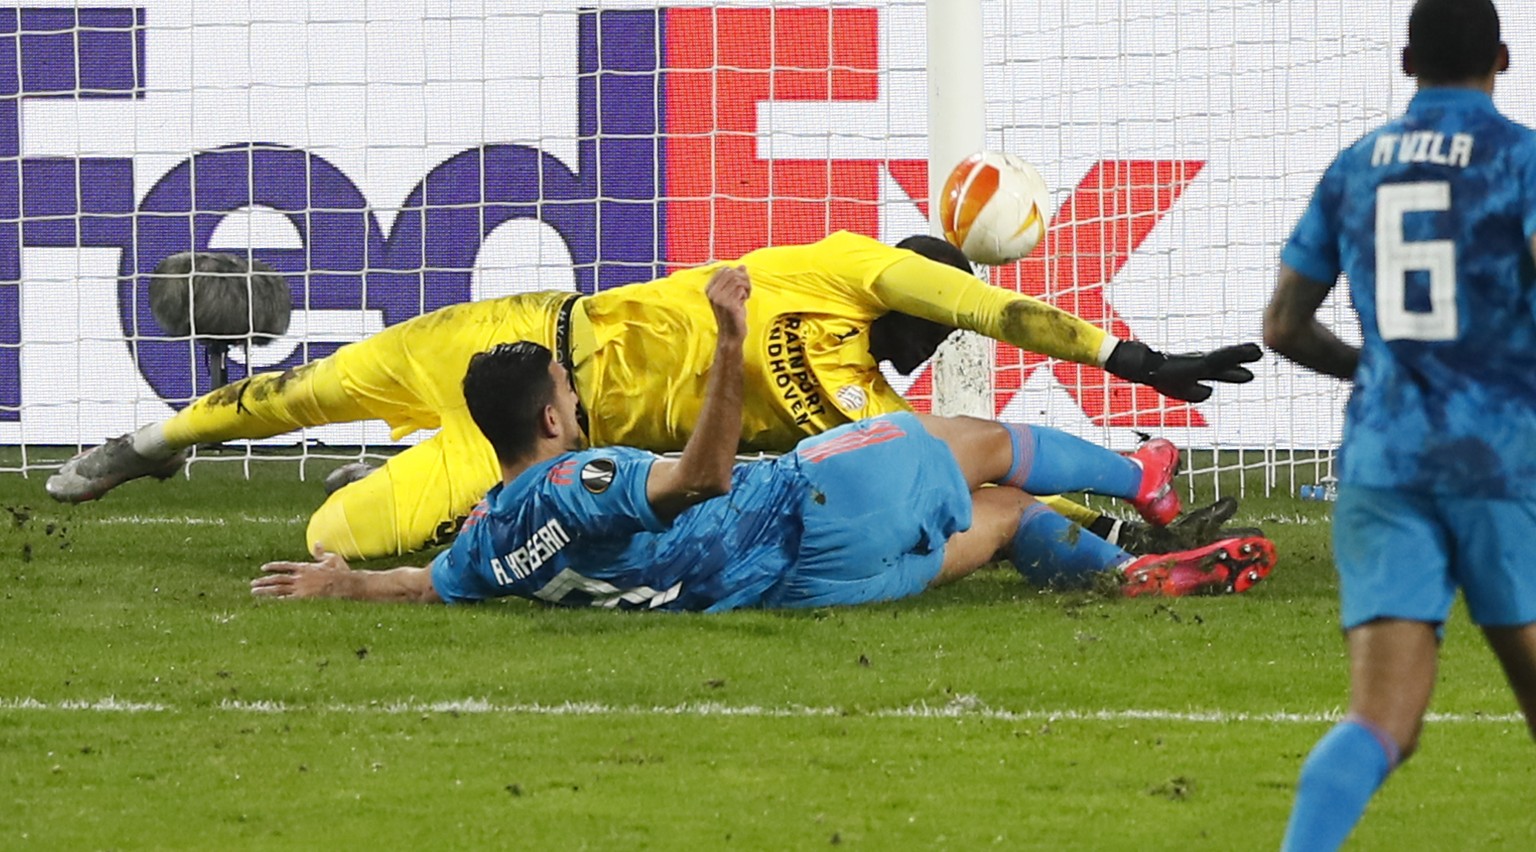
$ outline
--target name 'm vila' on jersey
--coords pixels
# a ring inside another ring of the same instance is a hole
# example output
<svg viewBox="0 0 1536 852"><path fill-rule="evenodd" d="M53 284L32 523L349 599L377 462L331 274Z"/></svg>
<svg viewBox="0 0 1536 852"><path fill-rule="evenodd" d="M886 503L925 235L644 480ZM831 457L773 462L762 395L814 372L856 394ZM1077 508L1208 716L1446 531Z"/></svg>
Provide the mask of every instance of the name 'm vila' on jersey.
<svg viewBox="0 0 1536 852"><path fill-rule="evenodd" d="M1529 245L1536 228L1536 133L1500 115L1487 94L1467 89L1426 88L1419 91L1404 114L1341 152L1322 178L1281 257L1283 262L1308 278L1331 285L1345 272L1363 333L1363 350L1345 420L1340 481L1357 485L1496 498L1536 496L1536 276Z"/></svg>

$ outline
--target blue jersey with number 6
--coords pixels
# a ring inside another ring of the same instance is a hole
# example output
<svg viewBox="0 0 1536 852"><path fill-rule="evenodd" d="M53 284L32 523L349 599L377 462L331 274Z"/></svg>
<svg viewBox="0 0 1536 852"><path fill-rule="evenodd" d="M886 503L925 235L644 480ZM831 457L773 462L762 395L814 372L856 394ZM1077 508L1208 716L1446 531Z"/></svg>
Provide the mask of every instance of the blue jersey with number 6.
<svg viewBox="0 0 1536 852"><path fill-rule="evenodd" d="M1485 93L1461 88L1420 89L1405 114L1344 150L1325 173L1280 259L1305 277L1331 285L1346 273L1363 335L1363 350L1345 422L1340 479L1348 484L1490 498L1536 498L1536 271L1529 246L1536 229L1536 133L1502 116Z"/></svg>

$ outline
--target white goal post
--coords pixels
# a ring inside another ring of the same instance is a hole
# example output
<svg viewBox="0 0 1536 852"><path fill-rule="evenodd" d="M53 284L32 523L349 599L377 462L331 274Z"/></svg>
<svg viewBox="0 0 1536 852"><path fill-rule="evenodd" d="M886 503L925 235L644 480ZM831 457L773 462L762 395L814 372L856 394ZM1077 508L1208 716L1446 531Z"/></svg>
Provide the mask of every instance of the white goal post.
<svg viewBox="0 0 1536 852"><path fill-rule="evenodd" d="M945 2L929 1L926 10L928 61L927 65L928 197L931 234L944 236L940 213L942 191L949 170L967 156L986 147L986 103L984 83L984 40L982 0L953 0ZM933 413L990 418L994 416L993 341L978 334L961 331L947 341L933 359Z"/></svg>
<svg viewBox="0 0 1536 852"><path fill-rule="evenodd" d="M208 248L264 260L293 286L294 324L280 341L253 351L253 370L289 367L443 304L538 289L594 291L775 243L804 242L843 227L891 241L929 229L933 191L955 160L983 146L1034 162L1052 187L1055 215L1043 244L1023 263L988 271L992 284L1033 295L1165 351L1193 351L1257 338L1279 247L1336 150L1403 107L1412 87L1395 68L1411 0L719 0L595 0L195 3L190 0L84 0L0 9L0 88L0 247L0 473L43 473L74 450L169 415L208 386L196 343L164 334L145 307L146 274L169 253ZM912 376L887 375L918 407L1048 424L1122 451L1154 431L1203 452L1189 481L1207 497L1224 470L1257 470L1264 485L1287 491L1322 474L1339 431L1347 387L1267 356L1253 384L1219 389L1209 402L1185 406L1081 368L973 339ZM202 457L193 465L259 458L270 446L324 461L395 452L386 426L335 425ZM1536 122L1536 66L1519 63L1501 84L1499 105L1520 121ZM1536 44L1536 8L1505 4L1505 37L1514 47ZM1323 313L1346 337L1355 334L1346 299L1336 296Z"/></svg>

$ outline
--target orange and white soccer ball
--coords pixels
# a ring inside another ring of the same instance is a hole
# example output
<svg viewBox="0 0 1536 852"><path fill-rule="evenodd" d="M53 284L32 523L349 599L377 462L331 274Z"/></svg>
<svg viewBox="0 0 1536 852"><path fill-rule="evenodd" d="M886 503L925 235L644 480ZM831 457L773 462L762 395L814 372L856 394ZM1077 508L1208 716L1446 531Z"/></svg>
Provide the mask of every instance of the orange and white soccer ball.
<svg viewBox="0 0 1536 852"><path fill-rule="evenodd" d="M973 262L991 265L1007 264L1029 255L1044 236L1051 205L1049 191L1039 172L1030 164L1011 154L983 150L968 157L949 172L940 199L940 213L945 236Z"/></svg>

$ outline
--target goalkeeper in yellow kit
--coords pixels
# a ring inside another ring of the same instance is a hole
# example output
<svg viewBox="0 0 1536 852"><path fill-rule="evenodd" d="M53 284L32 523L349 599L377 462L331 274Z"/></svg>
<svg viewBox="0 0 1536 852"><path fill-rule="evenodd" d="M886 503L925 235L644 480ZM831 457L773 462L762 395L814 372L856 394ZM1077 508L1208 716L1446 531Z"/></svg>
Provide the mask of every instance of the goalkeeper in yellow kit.
<svg viewBox="0 0 1536 852"><path fill-rule="evenodd" d="M303 427L376 418L388 422L396 440L419 429L439 428L439 433L393 456L380 469L334 492L312 517L306 534L311 549L319 542L342 556L368 558L407 552L447 540L498 477L496 456L469 416L460 386L471 356L504 341L529 340L545 345L569 366L592 445L624 444L660 452L682 449L698 416L714 346L712 313L704 293L713 264L587 296L549 291L452 306L402 323L294 370L257 375L209 393L170 419L124 435L71 460L46 483L51 496L70 503L94 499L130 478L174 475L192 444L268 437ZM1253 375L1241 366L1261 354L1252 343L1193 356L1165 356L1135 341L1119 341L1094 325L1036 299L988 285L974 276L959 249L932 237L913 237L894 248L858 234L839 232L813 244L760 249L739 259L754 281L746 345L742 450L788 451L802 438L841 424L910 408L877 368L882 359L909 373L955 328L971 330L1047 356L1095 366L1182 399L1202 401L1211 391L1202 381L1248 382ZM1087 526L1100 515L1060 500L1054 505Z"/></svg>

